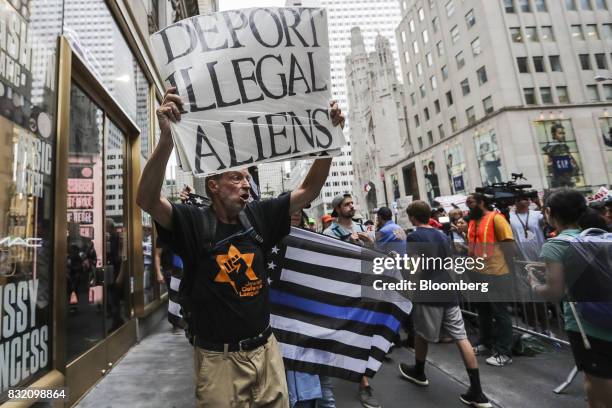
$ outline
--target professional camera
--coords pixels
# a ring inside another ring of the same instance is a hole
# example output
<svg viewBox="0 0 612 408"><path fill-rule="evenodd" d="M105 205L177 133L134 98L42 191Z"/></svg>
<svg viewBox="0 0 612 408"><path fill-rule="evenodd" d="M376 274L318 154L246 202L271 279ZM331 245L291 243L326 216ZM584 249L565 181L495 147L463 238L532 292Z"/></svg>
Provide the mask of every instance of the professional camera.
<svg viewBox="0 0 612 408"><path fill-rule="evenodd" d="M531 189L531 184L518 184L517 180L526 180L521 173L511 173L512 181L495 183L491 185L487 185L482 187L476 188L476 192L484 195L488 202L495 205L496 208L505 215L508 217L509 207L515 204L516 201L521 198L528 198L534 200L538 198L538 194L536 190Z"/></svg>

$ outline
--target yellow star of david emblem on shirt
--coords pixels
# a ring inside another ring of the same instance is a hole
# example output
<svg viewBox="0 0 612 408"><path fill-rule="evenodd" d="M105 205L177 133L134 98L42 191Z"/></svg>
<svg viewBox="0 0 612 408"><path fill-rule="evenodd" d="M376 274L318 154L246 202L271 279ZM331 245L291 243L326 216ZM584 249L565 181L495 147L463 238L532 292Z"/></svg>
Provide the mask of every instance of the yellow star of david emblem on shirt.
<svg viewBox="0 0 612 408"><path fill-rule="evenodd" d="M242 271L246 265L246 270L243 272L250 281L254 281L259 280L252 268L252 264L255 253L248 253L242 254L239 249L232 245L231 244L226 255L216 255L216 261L220 269L214 281L220 283L229 283L238 295L241 288L237 288L236 283L236 279Z"/></svg>

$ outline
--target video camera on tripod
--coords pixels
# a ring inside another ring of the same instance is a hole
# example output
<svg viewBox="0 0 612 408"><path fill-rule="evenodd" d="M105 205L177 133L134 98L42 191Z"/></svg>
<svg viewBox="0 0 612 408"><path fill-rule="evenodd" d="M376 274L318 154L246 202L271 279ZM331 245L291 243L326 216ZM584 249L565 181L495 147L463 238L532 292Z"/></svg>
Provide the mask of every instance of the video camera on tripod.
<svg viewBox="0 0 612 408"><path fill-rule="evenodd" d="M517 184L518 180L527 180L523 177L523 173L511 173L512 181L495 183L494 184L476 188L476 192L484 195L486 200L490 203L495 205L498 210L508 217L509 207L515 204L516 201L521 198L528 198L534 200L538 198L538 194L536 190L531 189L532 185L528 184Z"/></svg>

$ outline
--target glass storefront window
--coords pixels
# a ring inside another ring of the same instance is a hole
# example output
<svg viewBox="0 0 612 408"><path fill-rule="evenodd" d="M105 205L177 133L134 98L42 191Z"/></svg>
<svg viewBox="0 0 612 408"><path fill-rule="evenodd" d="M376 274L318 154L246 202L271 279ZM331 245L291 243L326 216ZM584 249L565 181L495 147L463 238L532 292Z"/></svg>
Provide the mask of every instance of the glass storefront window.
<svg viewBox="0 0 612 408"><path fill-rule="evenodd" d="M126 264L126 217L124 201L124 184L126 180L124 162L126 145L124 133L105 116L104 112L79 88L73 85L71 89L70 135L68 163L67 200L67 300L68 304L67 329L67 357L70 361L90 348L130 318L129 287L129 271Z"/></svg>
<svg viewBox="0 0 612 408"><path fill-rule="evenodd" d="M56 72L55 68L57 36L61 30L61 0L0 1L0 127L0 298L0 316L2 323L0 330L0 353L11 358L4 360L0 377L0 402L6 400L6 392L9 387L24 387L50 370L52 359L53 240L54 176L55 172Z"/></svg>
<svg viewBox="0 0 612 408"><path fill-rule="evenodd" d="M612 173L612 118L607 117L599 118L600 129L605 155L605 159L607 164L608 170L608 174Z"/></svg>
<svg viewBox="0 0 612 408"><path fill-rule="evenodd" d="M580 157L571 121L572 120L546 120L534 122L538 142L541 153L546 168L548 184L550 188L563 187L581 187L585 185Z"/></svg>
<svg viewBox="0 0 612 408"><path fill-rule="evenodd" d="M491 185L494 183L502 182L501 160L499 152L499 148L496 134L493 129L482 134L475 136L476 155L482 181L483 185Z"/></svg>
<svg viewBox="0 0 612 408"><path fill-rule="evenodd" d="M464 194L468 191L467 180L466 166L465 164L463 150L461 145L454 145L444 150L444 156L446 160L446 164L447 174L451 192L451 194Z"/></svg>
<svg viewBox="0 0 612 408"><path fill-rule="evenodd" d="M435 198L441 196L439 185L439 180L438 175L436 169L436 165L432 157L422 159L421 165L422 165L425 182L427 198L430 205L433 205Z"/></svg>

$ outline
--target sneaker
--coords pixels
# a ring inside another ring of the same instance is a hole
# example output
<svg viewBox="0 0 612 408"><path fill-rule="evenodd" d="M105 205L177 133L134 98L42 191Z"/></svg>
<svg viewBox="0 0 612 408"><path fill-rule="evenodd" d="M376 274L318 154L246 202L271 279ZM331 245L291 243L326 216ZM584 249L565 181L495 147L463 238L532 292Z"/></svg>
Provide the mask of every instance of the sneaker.
<svg viewBox="0 0 612 408"><path fill-rule="evenodd" d="M487 359L486 358L486 363L490 365L501 367L505 365L510 364L513 362L511 357L507 355L499 353L496 353Z"/></svg>
<svg viewBox="0 0 612 408"><path fill-rule="evenodd" d="M428 386L429 384L428 380L424 373L420 374L416 372L415 366L411 366L403 363L399 363L399 369L400 373L404 378L413 383L420 386Z"/></svg>
<svg viewBox="0 0 612 408"><path fill-rule="evenodd" d="M483 344L479 344L474 347L473 348L475 355L491 355L491 349L486 346Z"/></svg>
<svg viewBox="0 0 612 408"><path fill-rule="evenodd" d="M359 397L362 405L366 408L381 408L379 403L373 395L373 390L371 386L363 387L359 386Z"/></svg>
<svg viewBox="0 0 612 408"><path fill-rule="evenodd" d="M464 404L479 408L491 408L492 405L486 396L482 392L478 394L473 393L468 390L468 393L460 395L460 399Z"/></svg>

